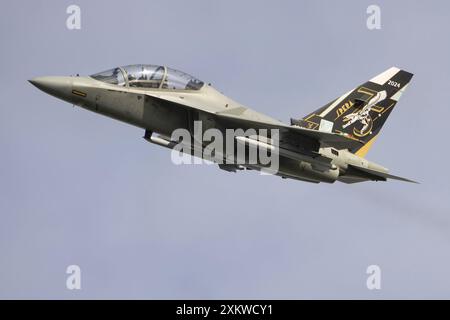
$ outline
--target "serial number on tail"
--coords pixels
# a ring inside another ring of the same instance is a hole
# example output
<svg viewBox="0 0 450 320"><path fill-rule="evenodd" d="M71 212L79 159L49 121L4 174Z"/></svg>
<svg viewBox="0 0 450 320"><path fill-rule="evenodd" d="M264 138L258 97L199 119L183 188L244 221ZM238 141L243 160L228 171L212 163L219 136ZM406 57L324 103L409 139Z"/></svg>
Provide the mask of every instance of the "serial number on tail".
<svg viewBox="0 0 450 320"><path fill-rule="evenodd" d="M402 87L401 86L401 84L397 82L390 80L388 80L388 85L398 88Z"/></svg>

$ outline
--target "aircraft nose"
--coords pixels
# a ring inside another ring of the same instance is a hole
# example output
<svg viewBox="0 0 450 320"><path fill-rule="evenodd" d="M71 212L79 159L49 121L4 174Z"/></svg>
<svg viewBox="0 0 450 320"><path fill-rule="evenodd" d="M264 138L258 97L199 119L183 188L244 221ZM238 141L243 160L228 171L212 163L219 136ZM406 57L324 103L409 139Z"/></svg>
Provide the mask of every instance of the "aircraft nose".
<svg viewBox="0 0 450 320"><path fill-rule="evenodd" d="M41 90L49 94L61 99L66 100L70 100L71 96L72 89L73 83L73 77L67 77L49 76L47 77L38 77L28 81Z"/></svg>

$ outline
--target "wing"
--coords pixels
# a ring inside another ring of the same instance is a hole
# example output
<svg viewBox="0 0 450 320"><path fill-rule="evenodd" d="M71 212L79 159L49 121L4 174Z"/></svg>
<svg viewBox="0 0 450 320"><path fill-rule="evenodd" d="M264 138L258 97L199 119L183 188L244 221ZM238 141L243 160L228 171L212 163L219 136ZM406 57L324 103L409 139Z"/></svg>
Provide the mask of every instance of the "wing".
<svg viewBox="0 0 450 320"><path fill-rule="evenodd" d="M327 170L334 167L331 163L331 159L320 155L318 151L320 147L327 146L339 149L349 149L357 145L362 145L361 141L351 136L344 133L335 133L309 129L297 126L287 125L275 120L262 120L252 114L247 114L239 108L231 109L224 111L214 111L205 107L198 107L193 105L186 101L180 103L171 97L159 97L154 95L150 95L153 99L158 100L164 104L170 103L173 107L182 108L196 112L215 122L215 127L225 129L253 129L257 130L264 129L279 129L279 151L280 155L291 159L309 162L319 169ZM249 109L241 108L245 110Z"/></svg>

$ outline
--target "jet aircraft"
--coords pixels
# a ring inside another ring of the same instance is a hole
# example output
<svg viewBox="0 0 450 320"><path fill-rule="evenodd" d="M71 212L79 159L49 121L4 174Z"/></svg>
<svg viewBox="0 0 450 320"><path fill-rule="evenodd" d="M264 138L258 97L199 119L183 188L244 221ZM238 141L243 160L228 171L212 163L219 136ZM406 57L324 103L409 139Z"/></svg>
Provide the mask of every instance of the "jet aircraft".
<svg viewBox="0 0 450 320"><path fill-rule="evenodd" d="M278 169L275 174L281 177L316 183L322 182L331 183L338 181L346 183L356 183L366 181L384 181L392 179L410 182L414 181L391 174L387 168L366 159L366 155L378 136L382 127L414 75L393 67L335 99L317 110L299 119L293 119L287 124L244 106L221 93L210 85L186 73L165 66L140 64L118 67L86 77L62 76L40 77L29 80L34 86L47 93L72 104L144 129L144 138L154 144L173 149L180 142L171 140L171 136L175 129L183 128L194 135L194 122L201 122L203 131L214 127L224 133L228 129L278 130L279 135L276 142L269 137L249 135L235 136L236 141L248 147L257 146L276 151L279 157ZM219 163L219 168L232 172L240 170L264 170L264 165L260 163L231 163ZM206 146L203 141L200 147L204 150ZM193 146L188 153L194 154ZM226 153L219 157L228 157Z"/></svg>

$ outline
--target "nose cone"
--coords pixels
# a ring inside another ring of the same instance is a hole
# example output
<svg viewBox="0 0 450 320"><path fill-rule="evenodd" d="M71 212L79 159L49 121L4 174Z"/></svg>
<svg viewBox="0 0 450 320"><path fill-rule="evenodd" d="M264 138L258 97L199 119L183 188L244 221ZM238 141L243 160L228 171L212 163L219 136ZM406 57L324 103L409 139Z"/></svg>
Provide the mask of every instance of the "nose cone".
<svg viewBox="0 0 450 320"><path fill-rule="evenodd" d="M62 77L53 76L49 77L38 77L28 81L41 90L47 93L56 97L67 101L71 99L72 88L73 84L73 77Z"/></svg>

